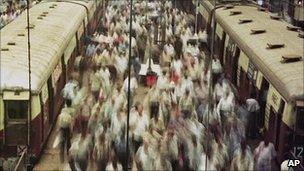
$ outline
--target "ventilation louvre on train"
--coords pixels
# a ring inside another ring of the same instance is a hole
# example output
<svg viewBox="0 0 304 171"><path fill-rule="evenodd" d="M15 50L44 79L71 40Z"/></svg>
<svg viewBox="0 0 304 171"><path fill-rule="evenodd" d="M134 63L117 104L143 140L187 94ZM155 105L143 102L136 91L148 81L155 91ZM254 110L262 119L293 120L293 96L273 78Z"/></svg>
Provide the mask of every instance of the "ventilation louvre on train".
<svg viewBox="0 0 304 171"><path fill-rule="evenodd" d="M292 25L288 25L287 28L287 30L293 31L297 31L301 28L299 27L297 27Z"/></svg>
<svg viewBox="0 0 304 171"><path fill-rule="evenodd" d="M28 28L27 26L26 29L30 28L28 29L32 29L36 26L32 24L30 24Z"/></svg>
<svg viewBox="0 0 304 171"><path fill-rule="evenodd" d="M25 34L23 33L18 33L17 36L25 36Z"/></svg>
<svg viewBox="0 0 304 171"><path fill-rule="evenodd" d="M278 20L282 18L281 17L275 14L270 14L270 18L274 20Z"/></svg>
<svg viewBox="0 0 304 171"><path fill-rule="evenodd" d="M253 21L252 19L239 19L239 24L249 23Z"/></svg>
<svg viewBox="0 0 304 171"><path fill-rule="evenodd" d="M9 51L9 48L1 48L1 51Z"/></svg>
<svg viewBox="0 0 304 171"><path fill-rule="evenodd" d="M225 5L224 9L227 10L225 9L230 9L234 8L234 6L230 4L226 5Z"/></svg>
<svg viewBox="0 0 304 171"><path fill-rule="evenodd" d="M8 42L7 45L16 45L16 43L14 42Z"/></svg>
<svg viewBox="0 0 304 171"><path fill-rule="evenodd" d="M230 16L234 15L238 15L243 13L240 11L230 11Z"/></svg>
<svg viewBox="0 0 304 171"><path fill-rule="evenodd" d="M253 28L255 29L251 29L251 34L261 34L266 32L266 30L265 29Z"/></svg>
<svg viewBox="0 0 304 171"><path fill-rule="evenodd" d="M301 60L302 60L302 56L298 55L283 55L282 58L281 63L286 63L297 62Z"/></svg>
<svg viewBox="0 0 304 171"><path fill-rule="evenodd" d="M284 47L286 45L283 43L267 43L267 49L275 49Z"/></svg>

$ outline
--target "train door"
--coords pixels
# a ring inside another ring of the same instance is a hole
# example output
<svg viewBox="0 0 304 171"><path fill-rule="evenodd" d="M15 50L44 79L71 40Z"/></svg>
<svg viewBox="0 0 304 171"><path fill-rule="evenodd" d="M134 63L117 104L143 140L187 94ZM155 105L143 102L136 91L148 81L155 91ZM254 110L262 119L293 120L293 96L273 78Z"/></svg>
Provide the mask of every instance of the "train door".
<svg viewBox="0 0 304 171"><path fill-rule="evenodd" d="M268 126L268 135L270 139L271 143L272 141L276 149L278 149L280 137L280 129L282 120L282 116L285 104L285 102L283 101L281 101L279 110L277 113L271 105L270 108L270 112Z"/></svg>
<svg viewBox="0 0 304 171"><path fill-rule="evenodd" d="M275 141L274 139L275 144L273 145L275 145L275 149L278 149L280 140L280 130L282 121L282 117L285 105L285 102L282 100L280 104L280 106L279 110L276 115L275 120Z"/></svg>
<svg viewBox="0 0 304 171"><path fill-rule="evenodd" d="M54 104L54 110L53 112L54 116L53 121L54 121L59 113L62 105L63 99L63 98L61 95L61 91L65 83L64 80L65 74L63 71L64 65L64 61L62 64L63 57L62 55L62 57L55 68L52 74L52 84L53 88Z"/></svg>
<svg viewBox="0 0 304 171"><path fill-rule="evenodd" d="M54 108L54 92L52 84L53 84L52 81L52 77L50 77L47 82L48 91L49 103L48 102L49 108L48 113L45 114L48 114L48 123L51 125L53 122L54 116L53 118Z"/></svg>
<svg viewBox="0 0 304 171"><path fill-rule="evenodd" d="M62 84L65 84L67 80L66 69L67 66L66 65L64 59L64 55L62 55L61 60L62 68L62 72L61 76L64 83Z"/></svg>
<svg viewBox="0 0 304 171"><path fill-rule="evenodd" d="M232 39L231 38L228 40L228 44L225 48L225 58L224 56L225 60L224 67L227 74L228 79L231 81L232 75L232 65L231 65L233 60L231 59L233 58L236 47L236 45Z"/></svg>
<svg viewBox="0 0 304 171"><path fill-rule="evenodd" d="M41 118L40 122L41 120L40 126L41 124L41 128L40 132L41 136L40 143L42 144L44 141L45 134L44 131L45 133L44 115L45 115L44 112L44 107L43 109L44 105L43 107L42 96L40 92L39 97L39 99L41 111Z"/></svg>
<svg viewBox="0 0 304 171"><path fill-rule="evenodd" d="M265 116L265 112L267 101L268 92L269 88L269 84L267 80L263 77L260 91L258 96L258 100L260 107L260 114L257 120L258 122L258 126L261 127L264 125Z"/></svg>
<svg viewBox="0 0 304 171"><path fill-rule="evenodd" d="M273 142L274 146L275 144L275 126L276 116L276 112L275 112L273 107L271 106L270 105L270 110L268 124L268 136L270 141Z"/></svg>
<svg viewBox="0 0 304 171"><path fill-rule="evenodd" d="M232 80L231 80L234 85L236 86L237 84L237 77L238 63L240 54L240 50L237 46L234 54L232 60L231 67L232 65L231 76Z"/></svg>
<svg viewBox="0 0 304 171"><path fill-rule="evenodd" d="M50 105L50 101L49 97L52 97L49 94L48 83L46 83L42 88L40 95L41 112L42 114L42 141L43 143L46 139L48 135L50 129L49 128L50 122L49 118L52 107Z"/></svg>
<svg viewBox="0 0 304 171"><path fill-rule="evenodd" d="M221 49L219 55L219 59L222 66L224 66L224 65L223 61L225 60L223 60L225 48L226 39L229 38L225 35L227 35L224 31L223 33L223 38L221 39L223 39L221 43Z"/></svg>
<svg viewBox="0 0 304 171"><path fill-rule="evenodd" d="M15 97L19 94L15 92L10 92L8 93L4 93L4 130L5 145L10 146L23 145L27 145L28 143L28 137L29 109L28 111L29 103L29 93L21 93L23 97ZM6 97L6 95L5 94L11 94ZM12 98L8 96L13 96L11 95L15 96Z"/></svg>
<svg viewBox="0 0 304 171"><path fill-rule="evenodd" d="M240 83L239 96L242 101L245 101L249 96L249 88L250 82L249 77L248 79L246 72L242 69L244 68L240 68Z"/></svg>

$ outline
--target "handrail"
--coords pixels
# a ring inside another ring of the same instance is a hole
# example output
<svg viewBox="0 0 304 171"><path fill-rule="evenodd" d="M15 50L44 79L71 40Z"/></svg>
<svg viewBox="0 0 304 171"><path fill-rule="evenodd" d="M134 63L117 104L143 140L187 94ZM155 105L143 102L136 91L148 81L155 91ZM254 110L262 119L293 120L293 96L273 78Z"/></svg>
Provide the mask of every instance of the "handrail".
<svg viewBox="0 0 304 171"><path fill-rule="evenodd" d="M14 171L18 171L26 169L25 168L26 151L25 149L22 153L21 157L19 159L17 164L14 169Z"/></svg>

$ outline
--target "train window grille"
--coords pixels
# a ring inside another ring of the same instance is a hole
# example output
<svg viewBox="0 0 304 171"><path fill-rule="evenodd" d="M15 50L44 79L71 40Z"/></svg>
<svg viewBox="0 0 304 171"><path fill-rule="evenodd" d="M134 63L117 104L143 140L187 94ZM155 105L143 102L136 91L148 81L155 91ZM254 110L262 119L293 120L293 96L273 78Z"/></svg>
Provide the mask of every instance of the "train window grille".
<svg viewBox="0 0 304 171"><path fill-rule="evenodd" d="M243 13L241 11L233 10L235 11L230 11L230 16L237 15L239 15Z"/></svg>
<svg viewBox="0 0 304 171"><path fill-rule="evenodd" d="M6 145L23 145L27 144L28 138L27 139L28 131L27 133L28 123L28 101L24 100L6 100L4 101L5 109L5 125L4 130L5 136L4 140Z"/></svg>
<svg viewBox="0 0 304 171"><path fill-rule="evenodd" d="M237 23L241 24L250 23L254 20L245 18L243 19L239 19L239 22Z"/></svg>
<svg viewBox="0 0 304 171"><path fill-rule="evenodd" d="M5 101L6 115L8 120L15 119L27 119L27 117L28 101L22 100L7 100Z"/></svg>
<svg viewBox="0 0 304 171"><path fill-rule="evenodd" d="M261 28L253 28L255 29L251 29L251 34L261 34L266 32L266 30Z"/></svg>
<svg viewBox="0 0 304 171"><path fill-rule="evenodd" d="M268 128L269 117L270 113L270 109L271 107L269 103L266 104L265 113L265 120L264 124L265 122L265 127Z"/></svg>
<svg viewBox="0 0 304 171"><path fill-rule="evenodd" d="M255 84L257 75L257 70L253 63L251 62L249 62L247 74L248 78L253 81L254 85Z"/></svg>
<svg viewBox="0 0 304 171"><path fill-rule="evenodd" d="M241 77L240 76L241 72L241 68L242 67L238 66L237 73L237 87L240 87L240 81Z"/></svg>

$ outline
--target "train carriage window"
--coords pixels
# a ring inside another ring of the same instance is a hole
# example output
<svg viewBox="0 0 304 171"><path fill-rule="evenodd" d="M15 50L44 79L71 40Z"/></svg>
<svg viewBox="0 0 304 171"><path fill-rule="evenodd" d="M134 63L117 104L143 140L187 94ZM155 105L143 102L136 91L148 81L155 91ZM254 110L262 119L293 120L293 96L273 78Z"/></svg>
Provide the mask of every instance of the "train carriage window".
<svg viewBox="0 0 304 171"><path fill-rule="evenodd" d="M8 100L6 101L5 102L5 107L6 115L8 119L27 119L28 107L28 101L22 100Z"/></svg>

